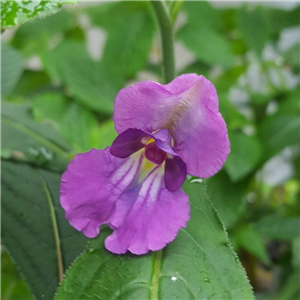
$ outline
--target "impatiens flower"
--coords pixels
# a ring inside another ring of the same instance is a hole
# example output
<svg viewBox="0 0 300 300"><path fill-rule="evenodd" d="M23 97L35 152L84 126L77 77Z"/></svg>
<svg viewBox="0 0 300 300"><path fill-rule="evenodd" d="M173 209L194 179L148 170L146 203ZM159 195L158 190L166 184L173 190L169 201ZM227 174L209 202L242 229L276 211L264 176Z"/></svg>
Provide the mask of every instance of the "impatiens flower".
<svg viewBox="0 0 300 300"><path fill-rule="evenodd" d="M72 226L81 231L88 237L93 238L99 235L101 224L107 224L113 229L113 233L105 239L105 247L112 252L119 254L129 251L135 254L142 254L161 249L174 239L181 228L186 226L190 212L188 197L181 188L188 174L206 179L216 173L223 165L230 151L226 125L219 111L217 94L213 84L202 76L194 74L186 74L178 77L169 84L163 85L153 82L144 82L122 89L115 98L114 120L116 129L119 134L111 146L103 150L93 149L89 152L77 155L71 162L62 177L61 188L61 204L66 212L66 217Z"/></svg>

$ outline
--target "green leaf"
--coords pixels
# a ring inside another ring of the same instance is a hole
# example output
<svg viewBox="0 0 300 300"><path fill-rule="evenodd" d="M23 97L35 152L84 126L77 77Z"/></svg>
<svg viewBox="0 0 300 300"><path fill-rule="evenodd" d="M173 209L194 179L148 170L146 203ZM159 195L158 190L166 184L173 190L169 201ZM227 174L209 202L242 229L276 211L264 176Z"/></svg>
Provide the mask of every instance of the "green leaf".
<svg viewBox="0 0 300 300"><path fill-rule="evenodd" d="M232 66L233 62L233 54L231 50L229 42L220 34L212 28L208 27L194 26L187 24L180 30L178 34L178 38L185 44L185 46L191 50L199 60L209 64L216 65L220 65L226 67Z"/></svg>
<svg viewBox="0 0 300 300"><path fill-rule="evenodd" d="M298 6L291 10L279 9L275 8L269 9L267 10L268 18L268 19L270 23L270 28L275 36L279 35L280 31L285 28L290 27L297 26L299 25L299 21L300 7L298 3Z"/></svg>
<svg viewBox="0 0 300 300"><path fill-rule="evenodd" d="M23 69L23 60L19 53L13 48L6 44L7 43L2 42L1 47L1 95L2 97L8 95L13 89L17 83L21 76Z"/></svg>
<svg viewBox="0 0 300 300"><path fill-rule="evenodd" d="M275 114L277 115L267 117L260 126L258 130L258 134L264 149L265 159L271 158L273 156L281 152L285 147L293 145L299 143L299 136L300 124L298 115L287 115Z"/></svg>
<svg viewBox="0 0 300 300"><path fill-rule="evenodd" d="M243 225L236 233L236 237L238 244L248 251L254 255L266 264L270 264L270 260L267 253L266 248L261 238L261 237L257 231L254 226L248 225Z"/></svg>
<svg viewBox="0 0 300 300"><path fill-rule="evenodd" d="M220 218L225 225L227 229L232 227L241 217L244 210L244 199L246 191L244 183L236 183L232 182L227 174L223 171L222 171L207 180L207 193L210 199L218 212Z"/></svg>
<svg viewBox="0 0 300 300"><path fill-rule="evenodd" d="M72 262L84 248L86 243L86 239L83 235L72 228L65 218L64 212L59 203L59 193L60 175L40 169L36 169L26 165L2 161L2 215L1 219L2 223L2 240L25 279L31 290L37 299L52 299L56 290L59 281L62 280L64 270L69 267Z"/></svg>
<svg viewBox="0 0 300 300"><path fill-rule="evenodd" d="M44 71L40 71L24 70L22 76L13 90L10 94L13 97L22 97L31 95L39 92L47 88L50 88L51 86L50 78L49 77Z"/></svg>
<svg viewBox="0 0 300 300"><path fill-rule="evenodd" d="M300 235L292 241L292 264L294 268L298 268L300 271L300 255L299 257L300 249Z"/></svg>
<svg viewBox="0 0 300 300"><path fill-rule="evenodd" d="M186 1L184 4L183 9L187 16L188 22L190 25L199 27L199 28L204 26L213 28L218 29L221 27L219 11L214 8L209 2L205 1Z"/></svg>
<svg viewBox="0 0 300 300"><path fill-rule="evenodd" d="M1 114L2 114L1 122L2 126L2 148L10 151L13 158L32 161L40 165L46 166L58 170L64 169L70 157L70 151L71 149L67 142L62 138L60 134L53 129L50 125L35 123L30 117L28 106L15 105L3 102Z"/></svg>
<svg viewBox="0 0 300 300"><path fill-rule="evenodd" d="M35 18L41 18L46 16L57 12L63 4L73 4L79 1L1 1L1 29L15 27L13 26L18 26Z"/></svg>
<svg viewBox="0 0 300 300"><path fill-rule="evenodd" d="M267 14L265 8L258 6L255 7L251 6L244 5L238 10L237 19L237 23L240 30L243 38L248 47L253 50L259 55L260 55L266 43L270 37L270 26L268 21Z"/></svg>
<svg viewBox="0 0 300 300"><path fill-rule="evenodd" d="M260 234L270 239L287 240L287 241L291 240L300 236L300 218L285 217L281 215L277 214L273 214L265 217L259 220L255 225L255 226Z"/></svg>
<svg viewBox="0 0 300 300"><path fill-rule="evenodd" d="M187 15L187 24L178 31L178 38L184 43L186 47L190 49L200 61L213 65L220 65L226 67L230 67L233 63L233 55L230 44L224 35L220 34L221 27L219 12L211 6L208 2L200 1L193 1L184 3L184 9Z"/></svg>
<svg viewBox="0 0 300 300"><path fill-rule="evenodd" d="M205 183L187 183L184 190L190 195L191 209L191 218L186 228L182 229L175 240L161 251L142 256L124 255L114 255L103 248L103 239L107 234L106 230L102 231L99 245L98 239L91 242L90 248L79 257L68 271L57 293L56 300L81 299L136 299L140 300L147 299L236 299L253 299L252 292L244 271L239 261L231 248L229 240L223 226L205 194Z"/></svg>
<svg viewBox="0 0 300 300"><path fill-rule="evenodd" d="M42 19L37 19L31 22L25 24L16 30L16 32L12 41L13 46L19 49L26 56L36 55L36 54L40 55L44 51L50 51L57 42L63 38L63 34L76 26L76 16L69 11L62 10L56 14L47 17Z"/></svg>
<svg viewBox="0 0 300 300"><path fill-rule="evenodd" d="M52 123L56 126L58 130L72 146L76 152L83 152L88 151L92 148L99 148L99 144L102 137L99 131L99 126L96 117L88 110L74 102L68 101L68 99L61 94L52 92L50 93L44 93L32 98L33 108L35 118L39 121L47 121Z"/></svg>
<svg viewBox="0 0 300 300"><path fill-rule="evenodd" d="M114 24L108 31L108 35L103 54L102 61L113 73L124 79L134 77L138 71L145 67L152 44L153 37L155 30L155 25L153 20L151 17L147 3L123 2L125 3L117 3L117 11L113 6L113 11L108 14L114 16ZM128 5L135 6L138 8L137 9L129 11ZM124 10L129 12L124 16ZM124 17L119 16L120 14Z"/></svg>
<svg viewBox="0 0 300 300"><path fill-rule="evenodd" d="M54 81L59 81L66 85L68 89L79 103L88 108L106 114L112 114L113 108L113 101L118 91L122 84L118 78L114 76L106 67L92 60L86 50L83 44L73 41L67 41L62 43L56 48L46 53L43 57L43 62L46 69Z"/></svg>
<svg viewBox="0 0 300 300"><path fill-rule="evenodd" d="M4 246L1 250L1 299L6 300L34 300L33 296L28 287L19 273L9 254L5 251Z"/></svg>
<svg viewBox="0 0 300 300"><path fill-rule="evenodd" d="M298 269L296 269L290 274L285 282L283 287L278 291L273 299L275 300L280 299L291 299L300 300L300 288L298 283L300 276L300 270Z"/></svg>
<svg viewBox="0 0 300 300"><path fill-rule="evenodd" d="M244 126L249 124L249 122L244 115L241 114L238 110L235 105L234 106L228 98L228 94L226 93L218 93L219 101L219 108L222 115L226 123L229 132L236 130L240 130L240 128L244 127ZM217 90L219 89L216 86Z"/></svg>
<svg viewBox="0 0 300 300"><path fill-rule="evenodd" d="M282 115L294 115L299 116L300 114L300 110L299 103L300 93L299 89L296 89L290 93L282 99L281 100L278 105L278 109L276 113L275 114L279 116Z"/></svg>
<svg viewBox="0 0 300 300"><path fill-rule="evenodd" d="M244 134L240 133L232 133L230 136L231 152L225 164L225 168L233 182L241 179L251 172L255 168L261 157L262 153L262 149L258 139L252 136L248 136Z"/></svg>
<svg viewBox="0 0 300 300"><path fill-rule="evenodd" d="M117 136L117 133L114 126L115 126L114 122L112 119L101 123L99 129L98 128L98 133L101 138L100 139L98 148L103 149L108 146L111 145L114 140Z"/></svg>

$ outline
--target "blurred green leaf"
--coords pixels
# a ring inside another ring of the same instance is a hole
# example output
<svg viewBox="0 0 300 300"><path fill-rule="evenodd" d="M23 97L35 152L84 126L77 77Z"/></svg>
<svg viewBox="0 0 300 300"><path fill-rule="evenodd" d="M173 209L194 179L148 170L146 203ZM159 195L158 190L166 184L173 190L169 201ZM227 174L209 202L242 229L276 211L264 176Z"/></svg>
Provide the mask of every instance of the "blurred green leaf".
<svg viewBox="0 0 300 300"><path fill-rule="evenodd" d="M246 135L242 133L231 133L230 136L231 152L225 164L225 168L228 173L230 177L233 181L237 181L241 179L251 172L255 167L259 161L262 155L262 148L259 141L256 137Z"/></svg>
<svg viewBox="0 0 300 300"><path fill-rule="evenodd" d="M281 215L277 214L273 214L264 217L258 221L255 225L256 228L261 235L266 237L270 239L287 240L287 241L291 240L300 236L300 218L295 218L285 217Z"/></svg>
<svg viewBox="0 0 300 300"><path fill-rule="evenodd" d="M248 125L249 122L244 115L241 114L234 105L230 102L228 98L227 93L221 93L217 96L219 96L219 108L221 113L223 117L226 122L229 132L234 130L237 129L241 129L243 126Z"/></svg>
<svg viewBox="0 0 300 300"><path fill-rule="evenodd" d="M68 271L57 293L56 300L61 299L65 300L77 298L106 299L116 298L125 300L130 299L206 299L213 295L214 299L253 299L252 291L240 263L232 250L228 237L218 216L205 194L205 183L187 183L183 189L190 195L191 211L191 218L186 228L182 229L176 239L163 250L161 258L159 252L140 256L128 255L114 255L103 248L103 240L106 235L105 230L101 233L100 248L98 239L93 240L90 244L90 248L79 257ZM157 289L158 295L154 294Z"/></svg>
<svg viewBox="0 0 300 300"><path fill-rule="evenodd" d="M277 111L275 114L279 116L282 115L296 115L300 116L300 108L299 103L300 95L300 91L299 89L295 89L295 90L288 94L287 96L280 100Z"/></svg>
<svg viewBox="0 0 300 300"><path fill-rule="evenodd" d="M257 257L258 258L263 262L266 264L270 264L270 260L267 253L265 244L263 242L261 237L255 228L256 227L250 226L252 225L247 224L238 229L235 236L239 245L241 246L250 253Z"/></svg>
<svg viewBox="0 0 300 300"><path fill-rule="evenodd" d="M20 79L13 90L11 91L10 96L15 97L22 97L31 95L39 92L46 89L52 88L50 79L48 75L43 71L38 71L24 70L24 71Z"/></svg>
<svg viewBox="0 0 300 300"><path fill-rule="evenodd" d="M199 60L212 65L220 65L226 67L230 67L233 63L233 54L231 50L230 44L226 37L222 36L219 31L221 27L220 22L220 16L217 10L214 9L208 2L200 1L193 1L184 3L184 9L187 15L187 24L179 30L178 37L185 45L188 48L192 51Z"/></svg>
<svg viewBox="0 0 300 300"><path fill-rule="evenodd" d="M57 12L63 4L71 4L78 3L78 1L59 1L1 1L1 29L5 28L9 28L20 25L31 20L35 18L41 18L46 16Z"/></svg>
<svg viewBox="0 0 300 300"><path fill-rule="evenodd" d="M119 8L115 11L115 6L112 6L112 11L107 13L114 16L112 25L108 30L108 35L103 54L102 60L106 67L111 70L120 77L125 79L135 76L138 71L145 67L152 44L153 37L155 30L155 25L149 11L147 3L124 2L115 4ZM137 6L137 9L129 11L128 6ZM129 12L124 16L124 10Z"/></svg>
<svg viewBox="0 0 300 300"><path fill-rule="evenodd" d="M218 212L220 218L225 225L227 229L231 228L241 217L243 213L244 203L243 198L245 197L246 191L244 183L233 183L225 172L222 171L207 180L207 193L213 204Z"/></svg>
<svg viewBox="0 0 300 300"><path fill-rule="evenodd" d="M273 299L275 300L280 299L284 299L299 300L300 298L300 288L298 282L299 282L300 274L300 270L298 269L297 269L290 274L286 280L284 285L280 290L275 296Z"/></svg>
<svg viewBox="0 0 300 300"><path fill-rule="evenodd" d="M59 196L60 174L54 173L40 169L36 169L24 164L18 164L2 161L2 209L1 213L2 229L1 233L2 237L2 241L16 263L21 272L33 293L37 299L52 299L59 282L62 278L62 271L69 267L72 262L84 248L87 240L82 234L71 227L65 218L65 214L59 203Z"/></svg>
<svg viewBox="0 0 300 300"><path fill-rule="evenodd" d="M117 133L114 127L115 125L113 120L111 119L107 121L101 123L99 129L98 128L98 133L100 137L99 146L97 146L101 149L103 149L111 145L114 140L117 136Z"/></svg>
<svg viewBox="0 0 300 300"><path fill-rule="evenodd" d="M6 44L6 43L2 42L1 47L1 95L2 97L8 95L14 88L21 76L23 69L23 60L18 51Z"/></svg>
<svg viewBox="0 0 300 300"><path fill-rule="evenodd" d="M244 5L238 10L237 19L237 23L242 35L245 42L249 48L253 50L259 55L260 55L266 43L270 38L270 25L268 21L266 10L264 7L259 6L255 6L254 2L248 5Z"/></svg>
<svg viewBox="0 0 300 300"><path fill-rule="evenodd" d="M235 66L232 68L224 72L214 80L214 85L215 85L218 92L219 93L224 92L228 92L232 86L236 85L240 76L244 73L245 73L247 66L246 64L242 64L244 65Z"/></svg>
<svg viewBox="0 0 300 300"><path fill-rule="evenodd" d="M259 137L264 148L265 159L271 158L273 156L281 152L285 147L293 145L299 143L300 120L298 115L285 115L277 114L277 115L266 117L259 128L258 133Z"/></svg>
<svg viewBox="0 0 300 300"><path fill-rule="evenodd" d="M67 162L70 157L70 147L60 134L56 131L48 124L38 124L30 118L29 107L22 105L15 105L3 102L2 105L1 115L2 133L2 148L10 151L12 159L16 159L27 160L45 166L50 167L54 169L61 170L65 168Z"/></svg>
<svg viewBox="0 0 300 300"><path fill-rule="evenodd" d="M204 27L208 27L212 28L219 29L221 28L220 15L219 11L212 6L208 1L185 1L183 8L183 9L187 16L188 22L192 27L198 27L196 28Z"/></svg>
<svg viewBox="0 0 300 300"><path fill-rule="evenodd" d="M199 60L209 64L216 65L220 65L226 67L232 66L233 62L233 55L230 46L229 42L221 35L216 31L209 27L194 27L190 24L186 24L178 33L178 37L185 45L185 46L191 50Z"/></svg>
<svg viewBox="0 0 300 300"><path fill-rule="evenodd" d="M171 17L172 22L175 23L179 13L180 13L180 11L184 2L183 0L177 1L178 0L174 1L168 1L167 4L169 4L169 13Z"/></svg>
<svg viewBox="0 0 300 300"><path fill-rule="evenodd" d="M44 66L53 80L62 82L68 89L79 103L88 108L106 114L112 114L113 108L113 101L119 89L122 85L121 81L115 76L104 66L92 60L86 50L83 44L73 41L65 41L56 48L51 51L44 54L43 59Z"/></svg>
<svg viewBox="0 0 300 300"><path fill-rule="evenodd" d="M23 279L20 275L16 267L8 253L2 248L1 251L1 300L32 300L34 299L28 287Z"/></svg>
<svg viewBox="0 0 300 300"><path fill-rule="evenodd" d="M16 33L13 38L12 43L16 48L20 49L25 56L36 55L41 55L43 51L49 51L59 40L63 38L63 34L76 26L76 18L72 13L68 11L62 10L56 14L42 19L38 19L31 22L25 24L16 30Z"/></svg>
<svg viewBox="0 0 300 300"><path fill-rule="evenodd" d="M278 36L282 29L289 27L296 26L300 25L299 24L300 7L298 3L298 6L291 10L289 10L274 8L267 9L268 19L270 23L270 28L275 36Z"/></svg>
<svg viewBox="0 0 300 300"><path fill-rule="evenodd" d="M299 42L283 53L283 57L285 58L285 63L290 66L298 73L299 73L300 65L300 59L299 55L300 51L300 39Z"/></svg>
<svg viewBox="0 0 300 300"><path fill-rule="evenodd" d="M300 235L292 241L292 264L294 268L298 268L300 271Z"/></svg>
<svg viewBox="0 0 300 300"><path fill-rule="evenodd" d="M99 148L100 140L102 137L99 131L99 126L96 118L92 113L76 103L70 101L62 95L57 93L45 93L37 96L32 99L34 115L38 121L49 121L53 123L61 133L77 152L83 152L88 151L92 148Z"/></svg>

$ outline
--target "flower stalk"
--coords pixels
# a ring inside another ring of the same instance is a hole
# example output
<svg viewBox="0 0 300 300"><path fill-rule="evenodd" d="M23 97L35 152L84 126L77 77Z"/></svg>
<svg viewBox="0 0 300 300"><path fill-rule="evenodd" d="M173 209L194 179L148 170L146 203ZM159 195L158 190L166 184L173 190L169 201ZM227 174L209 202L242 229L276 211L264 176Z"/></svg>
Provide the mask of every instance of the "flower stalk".
<svg viewBox="0 0 300 300"><path fill-rule="evenodd" d="M167 8L163 1L150 1L151 3L157 18L159 27L160 28L162 48L162 73L163 83L168 83L175 78L175 70L174 47L174 42L173 23Z"/></svg>

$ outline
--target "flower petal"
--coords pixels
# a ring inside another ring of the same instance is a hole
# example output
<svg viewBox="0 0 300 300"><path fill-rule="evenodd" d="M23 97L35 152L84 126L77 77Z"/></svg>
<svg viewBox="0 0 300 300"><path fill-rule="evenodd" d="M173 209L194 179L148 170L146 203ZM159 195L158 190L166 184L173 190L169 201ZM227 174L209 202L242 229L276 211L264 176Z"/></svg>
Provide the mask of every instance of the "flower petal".
<svg viewBox="0 0 300 300"><path fill-rule="evenodd" d="M168 129L173 138L175 143L173 148L181 157L187 165L187 172L192 175L204 178L208 177L216 173L220 169L227 158L230 151L226 125L219 111L218 99L216 91L212 83L202 76L194 74L185 74L178 77L173 81L166 85L162 85L152 82L142 82L130 87L121 90L118 94L115 101L114 120L116 124L116 130L121 133L128 128L135 127L151 132L161 129Z"/></svg>
<svg viewBox="0 0 300 300"><path fill-rule="evenodd" d="M115 203L119 198L123 196L123 192L131 185L137 174L140 168L141 162L141 154L137 153L127 159L122 159L115 157L110 154L109 147L104 150L99 150L93 149L89 152L77 155L70 163L66 171L62 176L60 191L60 202L66 213L66 217L71 225L78 230L83 232L86 236L91 238L96 237L99 233L101 224L107 223L113 212Z"/></svg>
<svg viewBox="0 0 300 300"><path fill-rule="evenodd" d="M171 131L175 142L173 150L179 154L187 166L187 172L191 175L206 178L213 175L220 170L227 158L230 151L230 146L228 137L226 124L218 110L218 99L216 91L212 83L207 80L202 76L199 81L187 91L181 95L186 106L182 111L182 115L176 120Z"/></svg>
<svg viewBox="0 0 300 300"><path fill-rule="evenodd" d="M120 90L116 97L115 102L113 119L114 119L116 131L120 133L129 128L137 128L142 129L148 132L152 132L158 129L162 129L163 120L169 115L168 106L163 107L166 103L165 99L173 95L165 89L162 85L154 82L147 81L138 83L132 86L127 87Z"/></svg>
<svg viewBox="0 0 300 300"><path fill-rule="evenodd" d="M117 201L115 211L110 220L111 225L115 230L105 241L106 248L110 251L119 254L129 251L135 254L142 254L146 253L150 250L155 251L161 249L174 239L181 227L185 227L189 217L189 209L188 197L181 189L175 192L171 192L165 188L162 167L162 166L152 171L145 180L133 189L126 192L126 197L121 198Z"/></svg>
<svg viewBox="0 0 300 300"><path fill-rule="evenodd" d="M166 188L170 191L175 191L179 189L183 184L186 179L187 173L186 165L182 159L178 156L174 156L172 157L168 156L167 160L166 158L165 171L164 177Z"/></svg>
<svg viewBox="0 0 300 300"><path fill-rule="evenodd" d="M120 134L114 141L110 149L111 154L118 157L123 158L125 158L136 152L144 147L146 143L143 140L146 138L150 139L149 133L146 132L142 130L133 128L129 128Z"/></svg>

